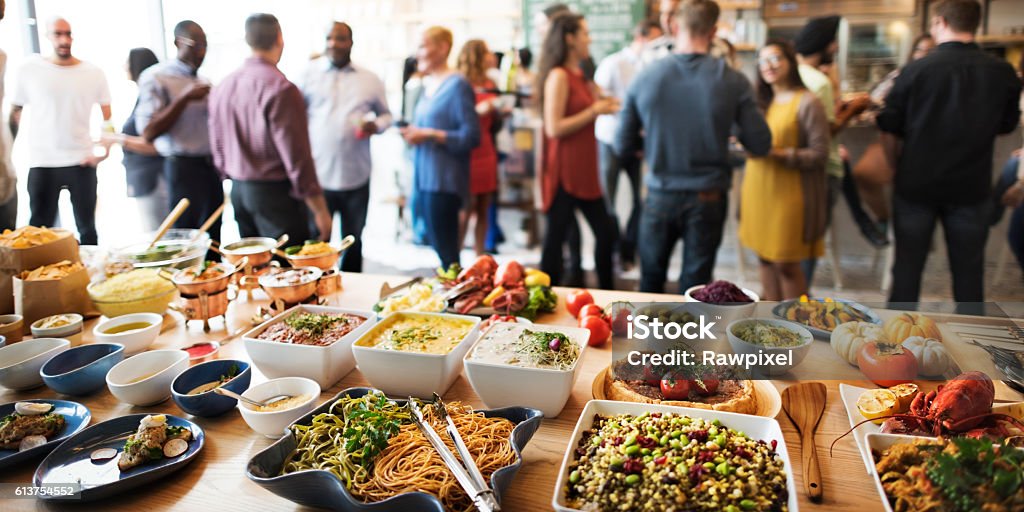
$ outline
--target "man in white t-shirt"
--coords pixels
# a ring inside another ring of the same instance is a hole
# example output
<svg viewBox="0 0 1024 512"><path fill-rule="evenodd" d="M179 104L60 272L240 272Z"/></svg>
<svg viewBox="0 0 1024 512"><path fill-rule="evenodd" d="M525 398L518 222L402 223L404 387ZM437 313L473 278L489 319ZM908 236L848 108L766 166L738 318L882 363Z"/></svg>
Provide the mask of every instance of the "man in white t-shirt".
<svg viewBox="0 0 1024 512"><path fill-rule="evenodd" d="M595 126L595 134L599 144L601 175L604 185L605 199L614 221L618 253L624 270L632 267L635 261L636 236L638 231L641 205L641 160L635 155L618 155L613 148L619 124L617 114L598 116ZM634 29L632 44L604 58L597 67L594 80L604 94L621 101L625 99L627 89L640 69L642 54L646 45L652 41L661 38L663 33L657 21L646 20L639 23ZM632 191L632 207L623 234L615 207L620 171L624 171L629 179Z"/></svg>
<svg viewBox="0 0 1024 512"><path fill-rule="evenodd" d="M105 76L99 68L76 58L71 54L72 36L70 24L62 18L54 18L47 26L47 35L54 48L53 56L29 58L20 68L12 102L10 124L13 136L17 136L23 107L28 106L31 121L28 135L30 170L27 183L31 213L29 224L36 226L53 226L57 219L59 194L62 189L69 190L81 244L97 245L95 218L97 181L96 166L107 157L94 155L94 143L90 131L90 120L93 106L99 103L105 124L111 119L110 94Z"/></svg>

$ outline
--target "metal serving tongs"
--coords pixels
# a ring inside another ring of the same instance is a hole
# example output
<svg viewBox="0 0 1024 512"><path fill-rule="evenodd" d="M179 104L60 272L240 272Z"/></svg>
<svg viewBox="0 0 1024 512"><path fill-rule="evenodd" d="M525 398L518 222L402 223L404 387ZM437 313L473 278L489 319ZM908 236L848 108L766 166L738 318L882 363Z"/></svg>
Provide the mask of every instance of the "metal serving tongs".
<svg viewBox="0 0 1024 512"><path fill-rule="evenodd" d="M438 414L446 421L446 431L456 447L459 454L457 458L433 428L424 418L422 411L414 398L410 397L407 404L413 418L420 430L442 458L461 486L473 501L478 510L485 512L492 512L501 511L500 506L492 490L487 484L475 463L469 451L448 414L445 405L435 392L433 405Z"/></svg>

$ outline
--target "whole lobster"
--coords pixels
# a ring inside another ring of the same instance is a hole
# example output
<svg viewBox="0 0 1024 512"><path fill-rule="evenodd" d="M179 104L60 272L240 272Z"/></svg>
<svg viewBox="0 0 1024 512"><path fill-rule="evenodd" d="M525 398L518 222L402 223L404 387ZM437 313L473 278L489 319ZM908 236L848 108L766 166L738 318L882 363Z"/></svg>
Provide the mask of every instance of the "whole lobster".
<svg viewBox="0 0 1024 512"><path fill-rule="evenodd" d="M1012 416L991 412L996 390L992 381L985 373L974 371L959 375L933 391L916 395L910 406L909 414L897 414L874 419L885 419L881 432L908 434L922 433L937 436L960 436L979 437L989 435L997 437L1006 437L1011 435L999 422L1008 422L1018 428L1024 429L1024 423ZM869 419L859 423L833 442L840 440Z"/></svg>

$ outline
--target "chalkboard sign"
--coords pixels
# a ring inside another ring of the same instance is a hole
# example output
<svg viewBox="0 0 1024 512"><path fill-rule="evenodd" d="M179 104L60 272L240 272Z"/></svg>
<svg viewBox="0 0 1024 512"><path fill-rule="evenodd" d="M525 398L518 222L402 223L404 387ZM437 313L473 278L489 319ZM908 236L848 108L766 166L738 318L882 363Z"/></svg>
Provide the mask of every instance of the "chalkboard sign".
<svg viewBox="0 0 1024 512"><path fill-rule="evenodd" d="M632 39L632 30L645 16L646 6L644 0L569 0L561 2L566 4L575 12L585 16L589 28L592 41L590 48L592 57L596 61L628 45ZM534 16L558 0L523 0L523 19L527 43L535 53L539 53L541 43L534 32L533 25Z"/></svg>

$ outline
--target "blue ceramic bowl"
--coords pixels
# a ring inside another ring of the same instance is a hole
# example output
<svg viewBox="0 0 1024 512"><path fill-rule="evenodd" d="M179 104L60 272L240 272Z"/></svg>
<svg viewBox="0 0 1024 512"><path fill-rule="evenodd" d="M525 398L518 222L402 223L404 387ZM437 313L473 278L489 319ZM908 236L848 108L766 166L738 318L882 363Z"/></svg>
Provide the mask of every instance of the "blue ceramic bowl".
<svg viewBox="0 0 1024 512"><path fill-rule="evenodd" d="M398 494L376 503L366 503L352 496L338 477L326 470L308 470L284 475L280 473L285 461L295 449L297 442L290 427L284 437L249 460L246 471L248 478L269 491L286 499L304 506L346 511L403 512L414 510L420 512L444 512L444 507L436 497L422 492L409 492ZM499 500L518 471L523 461L521 453L540 425L544 413L535 409L520 407L479 411L486 416L506 418L515 424L509 439L517 456L513 464L493 471L490 480L491 486ZM360 397L375 390L368 388L348 388L292 424L309 425L316 414L327 412L335 401L343 396ZM394 400L401 405L407 400Z"/></svg>
<svg viewBox="0 0 1024 512"><path fill-rule="evenodd" d="M53 357L41 367L40 374L47 387L59 393L70 395L84 395L89 394L105 386L105 378L109 370L124 359L124 345L102 343L100 344L89 344L71 348Z"/></svg>
<svg viewBox="0 0 1024 512"><path fill-rule="evenodd" d="M1 348L6 345L6 337L0 335L0 348Z"/></svg>
<svg viewBox="0 0 1024 512"><path fill-rule="evenodd" d="M173 382L171 387L173 400L183 411L194 416L211 417L223 414L235 408L237 403L236 399L220 395L211 391L195 395L187 395L190 391L204 384L216 381L222 376L230 373L233 365L236 369L236 376L227 383L223 387L238 394L245 392L249 388L251 377L250 364L244 361L228 359L217 359L196 365L181 373Z"/></svg>

